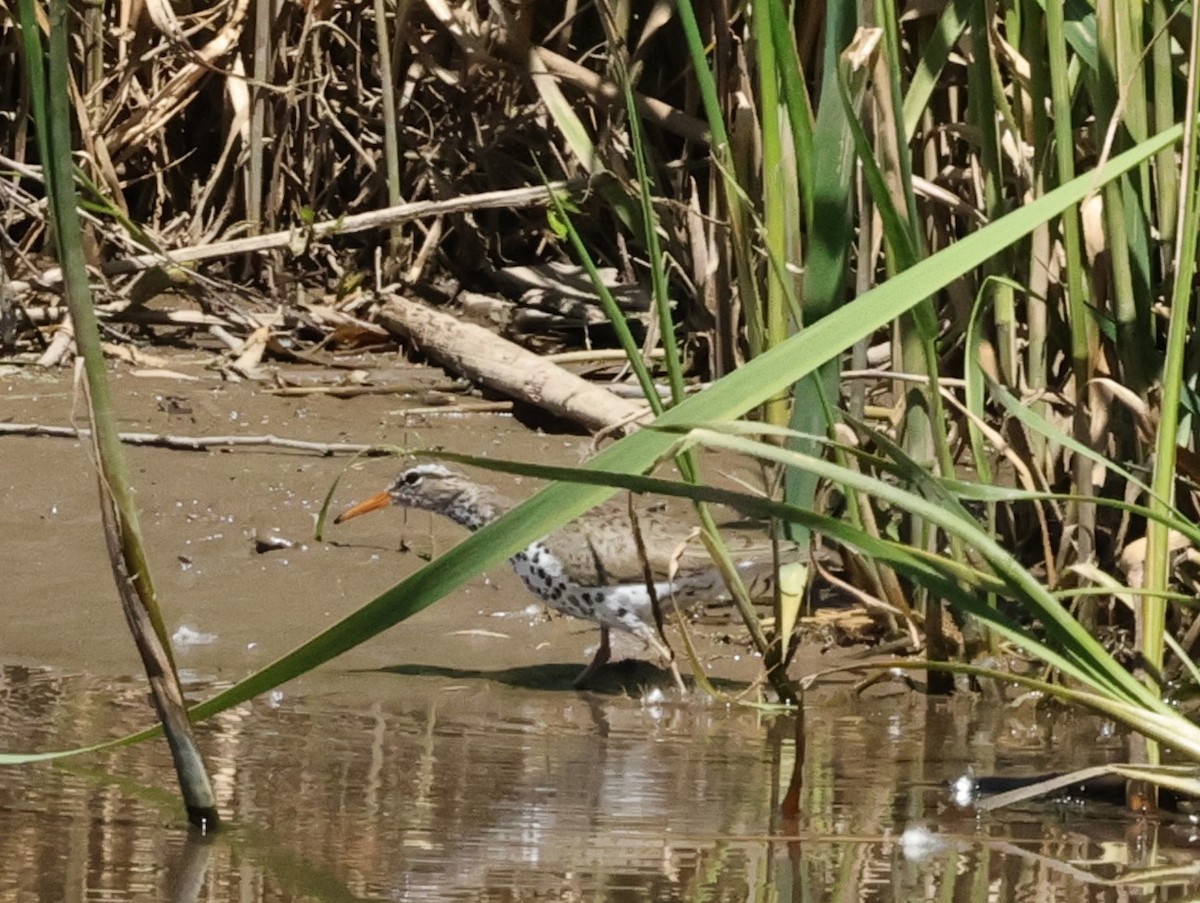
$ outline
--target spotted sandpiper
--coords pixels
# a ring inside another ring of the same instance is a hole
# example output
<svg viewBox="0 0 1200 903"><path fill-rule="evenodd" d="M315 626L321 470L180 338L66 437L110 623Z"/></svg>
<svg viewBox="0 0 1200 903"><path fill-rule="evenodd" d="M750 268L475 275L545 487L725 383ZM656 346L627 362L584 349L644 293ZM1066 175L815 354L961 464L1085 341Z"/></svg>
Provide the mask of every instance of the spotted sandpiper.
<svg viewBox="0 0 1200 903"><path fill-rule="evenodd" d="M688 600L721 593L723 585L710 560L698 567L684 559L673 576L667 576L673 560L679 563L679 553L686 538L677 525L652 512L638 516L636 528L626 507L609 502L511 556L510 563L528 589L556 611L599 623L602 640L592 661L573 682L576 687L584 686L611 657L609 631L614 628L634 634L665 660L679 689L684 687L672 651L659 632L645 575L649 564L657 599ZM495 490L437 463L421 463L402 471L389 488L352 506L335 518L335 524L392 505L432 511L474 531L496 519L515 505ZM644 539L640 550L635 529Z"/></svg>

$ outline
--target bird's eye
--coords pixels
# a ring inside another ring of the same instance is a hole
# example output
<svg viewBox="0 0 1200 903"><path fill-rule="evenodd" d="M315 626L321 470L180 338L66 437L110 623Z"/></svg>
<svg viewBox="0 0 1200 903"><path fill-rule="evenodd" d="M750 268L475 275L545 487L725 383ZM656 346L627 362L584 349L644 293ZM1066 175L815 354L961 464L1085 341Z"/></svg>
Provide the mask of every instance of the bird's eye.
<svg viewBox="0 0 1200 903"><path fill-rule="evenodd" d="M412 471L403 475L403 481L409 485L414 485L421 481L422 475L418 472Z"/></svg>

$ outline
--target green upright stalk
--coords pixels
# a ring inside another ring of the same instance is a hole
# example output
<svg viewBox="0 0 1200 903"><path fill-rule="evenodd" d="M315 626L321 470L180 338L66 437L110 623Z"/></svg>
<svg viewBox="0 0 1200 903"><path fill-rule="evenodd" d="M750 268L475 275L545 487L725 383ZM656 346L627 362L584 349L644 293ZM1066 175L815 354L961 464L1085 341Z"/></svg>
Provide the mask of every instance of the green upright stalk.
<svg viewBox="0 0 1200 903"><path fill-rule="evenodd" d="M21 0L18 5L30 105L34 122L39 130L49 122L46 94L47 79L45 65L45 53L41 39L41 33L33 0ZM54 166L43 166L43 179L48 197L54 197ZM53 227L54 213L52 205L47 211Z"/></svg>
<svg viewBox="0 0 1200 903"><path fill-rule="evenodd" d="M666 275L666 262L658 237L658 224L651 193L650 173L647 167L643 131L623 56L616 56L616 66L624 94L631 135L631 143L640 193L640 207L643 218L643 230L650 267L665 363L672 390L673 405L677 405L684 400L682 364L674 333ZM708 506L697 502L696 510L704 533L710 542L710 550L726 577L734 602L756 648L763 657L768 679L783 702L797 704L799 692L788 678L780 654L780 644L769 640L720 536L719 530ZM699 483L699 470L694 453L684 450L674 458L686 482Z"/></svg>
<svg viewBox="0 0 1200 903"><path fill-rule="evenodd" d="M1167 31L1168 15L1168 0L1153 0L1151 11L1151 26L1153 30L1152 68L1153 120L1155 129L1161 129L1175 121L1174 96L1174 70L1171 57L1171 39ZM1175 240L1179 198L1179 180L1173 152L1165 151L1156 158L1155 175L1155 196L1157 203L1157 223L1160 240L1164 248L1170 248Z"/></svg>
<svg viewBox="0 0 1200 903"><path fill-rule="evenodd" d="M894 0L881 0L876 9L884 37L882 66L875 67L887 80L878 90L880 144L889 152L886 164L892 173L886 186L881 176L872 188L876 205L883 209L892 204L896 210L884 219L888 245L888 270L894 273L914 266L924 254L924 238L920 229L913 180L909 137L904 124L899 16ZM906 372L924 372L929 378L924 388L906 389L901 439L904 451L927 466L935 466L943 475L953 474L953 463L939 387L938 322L932 297L926 297L913 309L911 321L901 320L899 342L902 352L902 365ZM943 601L930 593L923 600L928 657L935 661L948 661L950 650L943 629ZM908 520L909 540L916 546L931 549L939 547L942 539L934 525L911 511ZM944 673L930 672L929 685L933 692L949 693L953 683ZM860 137L860 152L865 172L872 173L876 165ZM949 536L956 560L964 555L958 538ZM851 119L851 127L857 131L859 125Z"/></svg>
<svg viewBox="0 0 1200 903"><path fill-rule="evenodd" d="M374 12L378 50L378 68L381 88L382 114L384 129L384 153L387 177L387 192L389 205L394 206L401 204L400 169L400 154L398 144L397 108L395 94L391 44L389 38L384 0L374 0ZM391 228L390 239L393 259L402 239L403 231L402 226L396 225Z"/></svg>
<svg viewBox="0 0 1200 903"><path fill-rule="evenodd" d="M731 237L732 258L730 262L737 285L740 304L746 319L747 337L752 357L765 348L765 327L760 317L761 305L759 288L755 275L758 258L753 238L753 214L748 208L746 196L738 182L720 98L691 0L679 0L677 8L711 135L710 151L716 167L719 193L723 200Z"/></svg>
<svg viewBox="0 0 1200 903"><path fill-rule="evenodd" d="M811 176L813 164L813 114L802 66L794 41L794 32L788 17L789 12L782 0L769 0L766 4L770 20L770 31L773 42L777 69L782 85L782 103L786 108L796 162L796 178L803 214L802 223L811 224ZM794 225L799 230L801 222L797 221ZM792 261L798 266L801 261Z"/></svg>
<svg viewBox="0 0 1200 903"><path fill-rule="evenodd" d="M769 13L764 5L755 5L752 14L758 74L759 112L762 146L762 197L766 252L768 259L776 264L767 266L764 321L766 328L766 347L773 347L786 339L788 333L786 291L782 281L785 272L781 264L788 259L788 206L793 216L800 216L794 204L789 205L785 196L786 187L792 180L786 179L783 171L784 161L780 123L780 103L775 51ZM787 395L779 395L768 402L764 415L767 422L781 426L787 422L789 405Z"/></svg>
<svg viewBox="0 0 1200 903"><path fill-rule="evenodd" d="M657 416L663 412L664 406L639 347L630 329L624 313L606 284L591 254L571 219L566 206L557 193L550 192L549 197L555 214L551 221L554 232L567 237L588 275L630 367L639 383L639 387L652 413Z"/></svg>
<svg viewBox="0 0 1200 903"><path fill-rule="evenodd" d="M624 60L618 53L616 57L616 66L624 94L630 130L630 138L640 198L642 236L647 254L665 367L672 393L672 404L677 404L683 400L685 393L682 369L682 363L672 318L670 298L666 278L666 261L659 239L658 224L653 202L651 178L646 161L644 138L638 113Z"/></svg>
<svg viewBox="0 0 1200 903"><path fill-rule="evenodd" d="M1197 156L1200 145L1196 130L1200 127L1200 70L1200 18L1193 13L1191 42L1187 72L1187 102L1181 170L1182 175L1181 198L1174 255L1174 275L1166 357L1162 380L1161 417L1157 436L1150 508L1160 514L1168 511L1174 499L1176 450L1178 441L1187 339L1192 326L1190 311L1196 267L1197 244L1200 239L1200 175ZM1144 587L1146 594L1142 596L1141 651L1149 672L1148 681L1152 690L1160 692L1155 678L1162 673L1166 604L1160 593L1167 588L1169 572L1168 528L1160 521L1149 521L1147 529L1147 552Z"/></svg>
<svg viewBox="0 0 1200 903"><path fill-rule="evenodd" d="M1054 168L1049 139L1049 125L1045 98L1050 95L1048 70L1043 35L1045 17L1034 0L1023 0L1020 53L1030 61L1029 92L1018 92L1019 110L1016 116L1029 147L1035 148L1031 169L1031 191L1039 197L1045 190ZM1050 223L1036 229L1030 241L1027 268L1030 292L1024 298L1028 336L1025 352L1025 371L1027 384L1035 395L1040 395L1050 382L1049 309L1047 300L1052 279L1050 270L1054 239ZM1045 467L1046 445L1045 438L1035 434L1029 438L1040 467ZM1047 402L1040 400L1034 403L1043 416L1047 411Z"/></svg>
<svg viewBox="0 0 1200 903"><path fill-rule="evenodd" d="M246 211L252 232L262 232L263 220L265 129L266 107L268 94L265 87L268 82L272 48L270 36L272 8L272 0L254 0L254 23L252 108L249 135L248 159L246 171Z"/></svg>
<svg viewBox="0 0 1200 903"><path fill-rule="evenodd" d="M897 255L898 269L905 269L916 264L925 254L923 238L913 185L913 170L909 136L904 123L900 63L903 52L899 32L899 16L893 0L882 0L879 6L884 34L885 60L888 74L887 99L891 112L883 120L893 128L892 144L895 152L895 165L903 209L897 204L897 213L902 216L902 228L907 238ZM942 472L948 476L954 471L941 396L936 386L939 369L937 312L931 297L923 300L913 311L913 317L920 343L920 364L929 378L926 396L929 410L928 436L933 448L933 456Z"/></svg>
<svg viewBox="0 0 1200 903"><path fill-rule="evenodd" d="M1093 365L1091 354L1096 330L1093 316L1089 310L1084 278L1084 256L1078 207L1067 207L1060 219L1065 251L1065 293L1069 313L1070 351L1075 397L1073 432L1076 439L1086 442L1089 436L1089 396ZM1075 177L1074 146L1065 28L1062 4L1048 1L1045 8L1052 108L1054 112L1053 129L1057 184L1067 183ZM1082 501L1075 505L1072 518L1078 527L1075 536L1079 561L1090 562L1094 549L1096 510L1094 503ZM1085 498L1092 495L1092 464L1080 454L1073 457L1073 492ZM1173 157L1173 148L1162 152Z"/></svg>
<svg viewBox="0 0 1200 903"><path fill-rule="evenodd" d="M1124 124L1128 130L1131 142L1135 143L1145 140L1149 132L1145 77L1143 65L1145 23L1144 18L1146 3L1122 3L1117 5L1116 30L1116 43L1119 79L1115 86L1124 100ZM1140 178L1147 181L1143 191L1144 196L1148 191L1147 167L1139 167Z"/></svg>
<svg viewBox="0 0 1200 903"><path fill-rule="evenodd" d="M968 17L972 50L968 65L969 105L968 116L979 135L981 176L985 211L993 218L1001 214L1003 209L1004 162L1001 154L997 111L1000 105L992 78L991 47L988 31L989 4L978 2L971 7ZM995 325L997 349L1002 374L1009 385L1015 385L1017 380L1016 317L1012 288L1000 281L991 282L993 316ZM985 265L984 276L1007 274L1012 270L1004 258L1011 252L1006 248L997 258Z"/></svg>
<svg viewBox="0 0 1200 903"><path fill-rule="evenodd" d="M680 0L677 7L680 21L694 66L694 72L712 137L711 142L713 150L723 154L728 152L729 138L714 77L708 63L704 44L691 0Z"/></svg>
<svg viewBox="0 0 1200 903"><path fill-rule="evenodd" d="M1133 180L1125 177L1106 186L1103 193L1105 229L1112 274L1110 295L1117 332L1116 349L1121 361L1123 378L1132 390L1141 393L1150 384L1153 369L1150 363L1156 356L1143 325L1148 326L1148 309L1139 306L1134 279L1133 256L1139 249L1133 240L1136 224L1128 222L1129 217L1136 217L1138 211L1128 204L1135 199L1134 191L1125 189ZM1114 153L1129 147L1127 128L1136 120L1129 107L1137 105L1141 100L1119 106L1120 93L1128 82L1129 54L1124 45L1131 39L1125 30L1124 0L1097 0L1098 35L1101 65L1095 93L1097 144L1103 145L1109 129L1115 127L1112 149Z"/></svg>
<svg viewBox="0 0 1200 903"><path fill-rule="evenodd" d="M849 254L854 241L853 218L854 145L843 95L837 76L841 54L852 40L859 21L853 4L832 4L827 7L824 25L823 76L813 131L813 145L821 150L813 156L809 187L805 191L807 202L808 242L804 261L803 328L807 330L845 304ZM798 434L825 435L833 425L828 415L840 393L840 361L834 359L791 388L792 410L789 426ZM818 481L808 473L791 469L785 472L784 495L789 502L801 506L812 505L817 495ZM789 538L804 546L810 538L801 525L788 524ZM792 449L814 452L818 446L811 440L789 439L788 444ZM854 115L861 115L862 89L858 89L850 99Z"/></svg>

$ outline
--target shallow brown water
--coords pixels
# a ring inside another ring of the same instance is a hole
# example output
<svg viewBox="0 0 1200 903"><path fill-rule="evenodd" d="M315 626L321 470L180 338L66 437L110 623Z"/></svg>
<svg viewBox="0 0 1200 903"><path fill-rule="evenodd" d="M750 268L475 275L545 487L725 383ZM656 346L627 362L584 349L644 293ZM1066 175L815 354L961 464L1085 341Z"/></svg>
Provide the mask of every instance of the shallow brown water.
<svg viewBox="0 0 1200 903"><path fill-rule="evenodd" d="M498 571L326 667L201 726L200 738L230 830L206 841L190 840L171 790L174 775L161 740L50 765L0 768L0 901L586 900L1071 899L1183 898L1199 890L1188 824L1136 824L1116 810L1040 805L977 818L951 803L948 783L966 772L1028 774L1120 759L1123 746L1104 722L969 698L934 702L896 685L859 699L845 683L827 684L808 698L801 818L785 824L777 813L794 761L791 720L644 689L663 675L648 665L626 672L625 693L577 693L564 688L596 640L586 625L560 618L547 622L507 571ZM130 451L164 608L191 698L202 699L277 657L351 611L460 537L453 528L393 512L351 523L321 544L311 539L312 517L344 460L248 451L204 454L137 449ZM88 459L76 441L0 437L0 573L0 751L60 749L120 735L148 724L151 716L105 562ZM125 428L188 434L272 432L305 439L407 442L553 461L578 461L578 439L530 434L500 417L404 423L397 398L280 400L210 380L187 384L125 376L116 378ZM71 399L62 381L10 376L0 386L0 419L66 423ZM730 628L704 634L705 665L735 686L753 672ZM395 465L373 461L347 475L336 496L342 504L380 487ZM298 543L294 549L256 555L253 533L276 532ZM797 668L808 673L826 664L814 651ZM397 552L401 532L412 553Z"/></svg>

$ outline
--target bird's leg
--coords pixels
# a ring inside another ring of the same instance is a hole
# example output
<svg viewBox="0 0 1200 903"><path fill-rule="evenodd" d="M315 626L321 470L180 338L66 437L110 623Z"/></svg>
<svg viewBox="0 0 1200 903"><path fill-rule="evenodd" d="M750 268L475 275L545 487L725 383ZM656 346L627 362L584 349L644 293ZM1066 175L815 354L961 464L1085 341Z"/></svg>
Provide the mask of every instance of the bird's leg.
<svg viewBox="0 0 1200 903"><path fill-rule="evenodd" d="M686 692L686 688L679 670L673 650L658 636L657 632L647 626L645 630L638 630L637 635L665 661L676 687L682 692Z"/></svg>
<svg viewBox="0 0 1200 903"><path fill-rule="evenodd" d="M686 688L674 656L668 660L668 665L674 682L678 690L682 693L686 693Z"/></svg>
<svg viewBox="0 0 1200 903"><path fill-rule="evenodd" d="M600 625L600 644L593 659L577 677L573 682L572 686L577 689L584 687L597 672L609 662L611 654L609 627Z"/></svg>

